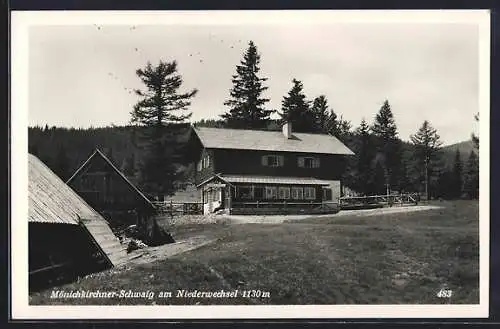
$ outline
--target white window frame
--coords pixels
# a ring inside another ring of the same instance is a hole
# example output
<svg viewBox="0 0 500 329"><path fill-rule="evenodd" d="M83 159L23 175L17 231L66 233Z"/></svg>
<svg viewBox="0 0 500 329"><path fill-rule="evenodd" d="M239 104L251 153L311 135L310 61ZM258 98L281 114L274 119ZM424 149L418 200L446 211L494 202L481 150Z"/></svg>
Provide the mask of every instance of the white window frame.
<svg viewBox="0 0 500 329"><path fill-rule="evenodd" d="M265 189L265 199L277 199L278 195L278 190L276 186L266 186Z"/></svg>
<svg viewBox="0 0 500 329"><path fill-rule="evenodd" d="M304 192L302 187L292 187L291 190L291 198L294 200L302 200L304 197Z"/></svg>
<svg viewBox="0 0 500 329"><path fill-rule="evenodd" d="M305 156L297 158L299 159L297 163L298 167L307 168L309 169L314 168L319 168L320 166L320 158L316 157ZM306 161L309 160L311 161L311 165L310 166L306 166Z"/></svg>
<svg viewBox="0 0 500 329"><path fill-rule="evenodd" d="M312 200L316 199L316 189L313 187L304 187L304 199L308 200Z"/></svg>
<svg viewBox="0 0 500 329"><path fill-rule="evenodd" d="M254 198L254 186L252 185L243 185L241 186L237 186L238 197L241 199L246 200L253 200ZM242 188L249 189L250 191L250 198L241 198L241 196L240 189Z"/></svg>
<svg viewBox="0 0 500 329"><path fill-rule="evenodd" d="M262 157L266 158L263 164L263 165L269 167L283 167L284 165L284 156L282 155L266 155ZM273 161L270 160L272 159Z"/></svg>
<svg viewBox="0 0 500 329"><path fill-rule="evenodd" d="M280 161L280 156L276 155L268 155L267 163L269 167L281 167L282 165ZM271 161L272 158L275 161ZM272 163L273 162L275 163Z"/></svg>
<svg viewBox="0 0 500 329"><path fill-rule="evenodd" d="M278 189L278 193L279 199L290 199L290 187L279 187Z"/></svg>

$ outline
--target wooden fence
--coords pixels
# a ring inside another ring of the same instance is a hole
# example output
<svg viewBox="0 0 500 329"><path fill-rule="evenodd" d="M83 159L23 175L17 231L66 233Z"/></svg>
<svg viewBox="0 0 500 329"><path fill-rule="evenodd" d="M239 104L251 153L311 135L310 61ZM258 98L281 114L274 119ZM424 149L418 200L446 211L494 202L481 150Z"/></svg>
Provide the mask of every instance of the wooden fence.
<svg viewBox="0 0 500 329"><path fill-rule="evenodd" d="M316 201L304 202L272 201L261 201L245 202L240 201L232 203L231 214L283 214L308 213L312 214L317 213L334 213L339 211L339 206L337 202L314 202Z"/></svg>
<svg viewBox="0 0 500 329"><path fill-rule="evenodd" d="M383 195L364 196L339 197L339 203L341 208L354 207L358 206L361 207L369 205L392 206L400 206L413 204L417 205L420 200L420 197L418 193L409 193L405 194Z"/></svg>
<svg viewBox="0 0 500 329"><path fill-rule="evenodd" d="M168 215L172 217L176 216L189 215L196 215L203 214L203 203L199 202L179 202L168 201L164 202L153 202L153 204L157 210L160 215Z"/></svg>

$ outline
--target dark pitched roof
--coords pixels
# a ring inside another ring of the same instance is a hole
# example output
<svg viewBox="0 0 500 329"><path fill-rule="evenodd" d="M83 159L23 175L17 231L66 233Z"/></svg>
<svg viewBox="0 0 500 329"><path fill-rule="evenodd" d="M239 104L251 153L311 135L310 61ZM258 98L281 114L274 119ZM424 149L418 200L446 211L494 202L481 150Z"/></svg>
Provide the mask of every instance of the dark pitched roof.
<svg viewBox="0 0 500 329"><path fill-rule="evenodd" d="M192 128L205 148L230 149L253 150L278 151L285 152L296 152L326 154L352 155L354 154L351 150L335 137L331 135L323 134L294 133L291 139L286 138L281 131L270 131L248 130L217 128L196 127Z"/></svg>
<svg viewBox="0 0 500 329"><path fill-rule="evenodd" d="M109 166L129 185L144 201L148 205L153 209L157 209L155 207L147 197L127 178L99 149L96 149L92 155L82 164L68 180L67 182L68 186L91 162L94 157L98 156L102 157Z"/></svg>

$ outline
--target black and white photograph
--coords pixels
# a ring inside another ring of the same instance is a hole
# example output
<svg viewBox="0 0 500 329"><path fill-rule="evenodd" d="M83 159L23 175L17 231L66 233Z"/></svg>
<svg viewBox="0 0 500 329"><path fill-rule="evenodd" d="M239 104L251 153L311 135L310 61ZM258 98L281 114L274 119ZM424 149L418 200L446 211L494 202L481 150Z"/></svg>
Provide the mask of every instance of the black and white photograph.
<svg viewBox="0 0 500 329"><path fill-rule="evenodd" d="M229 318L488 317L489 277L489 93L490 15L485 10L396 11L298 11L12 12L12 278L13 315L29 318Z"/></svg>

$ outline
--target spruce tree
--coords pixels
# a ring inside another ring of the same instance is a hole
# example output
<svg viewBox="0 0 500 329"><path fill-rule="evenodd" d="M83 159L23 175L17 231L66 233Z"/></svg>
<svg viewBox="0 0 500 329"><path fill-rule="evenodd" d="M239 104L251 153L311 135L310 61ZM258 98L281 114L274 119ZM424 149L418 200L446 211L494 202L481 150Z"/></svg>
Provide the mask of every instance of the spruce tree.
<svg viewBox="0 0 500 329"><path fill-rule="evenodd" d="M365 119L363 118L360 125L357 129L355 133L357 137L357 142L355 155L356 159L356 171L357 181L355 186L358 192L364 195L368 195L372 192L373 188L371 185L372 170L371 165L373 158L373 151L370 133L369 126Z"/></svg>
<svg viewBox="0 0 500 329"><path fill-rule="evenodd" d="M459 149L457 148L456 150L452 173L450 191L450 197L456 198L460 198L462 196L463 186L463 166Z"/></svg>
<svg viewBox="0 0 500 329"><path fill-rule="evenodd" d="M375 121L371 128L372 131L377 140L377 150L382 156L382 160L381 164L384 168L387 180L384 184L389 184L390 188L395 187L399 187L400 183L400 177L401 155L402 150L400 141L398 137L397 129L393 114L388 100L385 100L384 103L375 117Z"/></svg>
<svg viewBox="0 0 500 329"><path fill-rule="evenodd" d="M440 150L442 143L436 129L435 130L426 119L415 135L410 135L410 139L414 147L413 157L415 162L415 167L417 168L417 172L421 173L420 179L423 183L427 199L430 195L430 185L431 177L436 174L437 164L440 154Z"/></svg>
<svg viewBox="0 0 500 329"><path fill-rule="evenodd" d="M472 149L469 156L464 174L464 191L470 199L475 199L479 197L479 167L478 156Z"/></svg>
<svg viewBox="0 0 500 329"><path fill-rule="evenodd" d="M373 175L371 175L370 185L371 187L371 194L381 195L385 195L387 192L387 171L386 166L382 157L379 157L374 160L372 165Z"/></svg>
<svg viewBox="0 0 500 329"><path fill-rule="evenodd" d="M153 67L149 61L145 68L136 70L136 74L145 86L145 90L136 90L136 94L141 98L133 108L131 122L141 128L137 130L140 141L139 147L143 152L138 171L139 184L146 192L157 196L161 199L165 195L172 195L175 191L174 183L178 173L176 165L179 161L178 137L180 132L176 124L189 119L192 113L187 111L191 104L190 99L196 95L196 89L180 94L179 89L183 82L182 77L177 72L177 61L168 62L160 61L158 65Z"/></svg>
<svg viewBox="0 0 500 329"><path fill-rule="evenodd" d="M331 124L330 119L330 113L333 113L334 117L334 125L335 123L336 116L333 110L329 110L328 102L325 95L320 95L314 99L311 109L314 116L314 120L315 130L318 132L329 133L329 125Z"/></svg>
<svg viewBox="0 0 500 329"><path fill-rule="evenodd" d="M270 115L275 111L265 109L264 105L270 100L262 97L262 93L269 88L262 84L267 81L267 78L258 77L260 60L260 56L254 43L250 40L249 46L244 54L243 59L236 67L236 74L232 76L233 87L230 91L230 99L223 103L229 107L229 111L221 116L225 121L227 127L235 128L262 129L266 127L270 120Z"/></svg>
<svg viewBox="0 0 500 329"><path fill-rule="evenodd" d="M475 150L479 150L479 137L477 136L473 133L472 135L472 139L474 146L477 149ZM475 121L479 122L479 113L476 113L474 116Z"/></svg>
<svg viewBox="0 0 500 329"><path fill-rule="evenodd" d="M291 122L294 131L301 132L315 132L315 125L314 123L315 119L313 113L310 109L309 104L303 91L303 86L302 82L294 78L292 81L293 85L287 96L284 96L282 103L282 111L280 114L282 123L287 122Z"/></svg>

